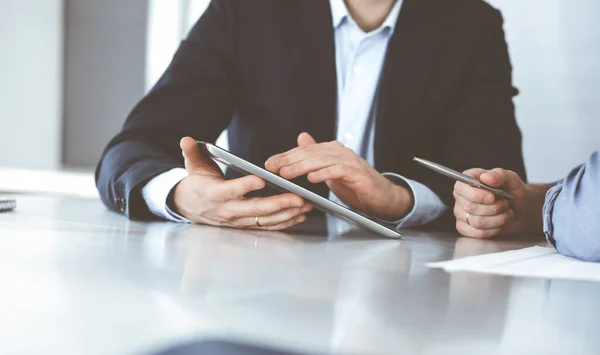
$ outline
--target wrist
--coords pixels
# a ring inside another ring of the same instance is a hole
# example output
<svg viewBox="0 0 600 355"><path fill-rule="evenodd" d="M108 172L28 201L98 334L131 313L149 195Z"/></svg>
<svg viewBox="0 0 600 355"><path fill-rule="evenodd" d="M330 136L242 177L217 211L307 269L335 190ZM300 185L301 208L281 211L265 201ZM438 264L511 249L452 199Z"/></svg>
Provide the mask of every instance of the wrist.
<svg viewBox="0 0 600 355"><path fill-rule="evenodd" d="M167 198L167 205L169 209L173 212L185 218L189 218L184 207L180 204L186 194L185 189L186 182L188 179L187 177L183 179L176 185L173 188L170 192Z"/></svg>
<svg viewBox="0 0 600 355"><path fill-rule="evenodd" d="M545 202L545 198L547 191L553 186L548 184L526 184L525 187L524 217L523 226L523 231L527 233L543 233L543 206Z"/></svg>
<svg viewBox="0 0 600 355"><path fill-rule="evenodd" d="M410 213L414 207L414 197L410 188L399 185L390 181L390 188L385 192L390 198L388 205L383 206L380 218L385 220L396 221L400 220Z"/></svg>

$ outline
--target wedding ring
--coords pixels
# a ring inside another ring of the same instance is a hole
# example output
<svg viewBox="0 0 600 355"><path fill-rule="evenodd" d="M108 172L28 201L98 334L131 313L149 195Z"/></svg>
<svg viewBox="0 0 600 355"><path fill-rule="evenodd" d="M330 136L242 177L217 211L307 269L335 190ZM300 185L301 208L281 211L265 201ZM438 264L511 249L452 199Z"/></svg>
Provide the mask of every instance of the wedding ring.
<svg viewBox="0 0 600 355"><path fill-rule="evenodd" d="M259 221L259 216L256 216L255 219L256 226L260 228L261 226L262 228L262 226Z"/></svg>
<svg viewBox="0 0 600 355"><path fill-rule="evenodd" d="M471 226L469 220L470 214L468 213L466 213L466 217L465 220L468 225Z"/></svg>

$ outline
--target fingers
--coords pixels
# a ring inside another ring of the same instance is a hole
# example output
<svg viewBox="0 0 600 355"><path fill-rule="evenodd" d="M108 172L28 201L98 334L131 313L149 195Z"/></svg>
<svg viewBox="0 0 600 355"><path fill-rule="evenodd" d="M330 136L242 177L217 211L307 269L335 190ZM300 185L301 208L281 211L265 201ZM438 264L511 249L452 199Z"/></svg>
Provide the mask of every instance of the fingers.
<svg viewBox="0 0 600 355"><path fill-rule="evenodd" d="M496 198L494 194L488 191L470 186L466 184L461 182L456 182L454 190L454 194L460 196L474 204L487 205L491 205L496 202Z"/></svg>
<svg viewBox="0 0 600 355"><path fill-rule="evenodd" d="M303 223L306 219L305 213L311 211L307 208L291 208L289 209L283 210L273 214L265 216L259 216L258 220L259 226L256 222L256 217L243 217L231 222L232 226L239 228L254 229L264 229L271 230L276 227L278 231L281 226L285 226L294 225L299 223Z"/></svg>
<svg viewBox="0 0 600 355"><path fill-rule="evenodd" d="M319 156L344 156L346 160L350 154L356 156L351 150L343 146L340 142L335 141L327 143L314 144L296 148L284 153L276 155L268 159L265 166L268 170L275 173L279 173L280 169L297 163L307 159ZM301 138L299 138L300 143Z"/></svg>
<svg viewBox="0 0 600 355"><path fill-rule="evenodd" d="M482 174L479 179L485 184L490 186L499 188L506 185L509 179L509 177L506 170L500 169L494 169L489 171Z"/></svg>
<svg viewBox="0 0 600 355"><path fill-rule="evenodd" d="M295 218L279 224L271 226L258 228L251 228L254 229L259 229L271 231L278 231L287 229L292 227L298 224L304 223L306 221L306 217L302 215Z"/></svg>
<svg viewBox="0 0 600 355"><path fill-rule="evenodd" d="M284 167L279 170L279 174L283 177L288 179L292 179L296 177L301 176L338 164L342 163L342 158L330 155L318 155Z"/></svg>
<svg viewBox="0 0 600 355"><path fill-rule="evenodd" d="M493 216L501 214L508 210L510 207L508 200L500 200L490 205L477 204L455 193L454 195L456 202L465 212L475 216Z"/></svg>
<svg viewBox="0 0 600 355"><path fill-rule="evenodd" d="M473 168L475 169L470 169L464 172L462 172L466 175L476 179L479 179L481 175L487 172L488 172L488 170L477 168Z"/></svg>
<svg viewBox="0 0 600 355"><path fill-rule="evenodd" d="M494 169L486 173L482 174L480 178L482 182L490 186L495 187L504 187L509 190L514 190L520 188L524 184L521 178L514 172L509 170L499 169Z"/></svg>
<svg viewBox="0 0 600 355"><path fill-rule="evenodd" d="M266 185L265 181L258 177L253 175L249 175L241 178L224 181L214 188L213 195L215 196L215 200L220 201L224 201L238 199L253 191L257 191L263 189Z"/></svg>
<svg viewBox="0 0 600 355"><path fill-rule="evenodd" d="M309 134L305 132L303 133L301 133L298 138L297 141L299 147L306 147L308 146L317 144L316 140Z"/></svg>
<svg viewBox="0 0 600 355"><path fill-rule="evenodd" d="M221 217L224 221L223 225L236 228L270 230L281 230L286 229L294 225L305 222L306 218L305 214L309 212L313 209L313 204L305 203L302 199L295 195L291 194L275 196L264 198L256 198L229 202L224 205L221 211ZM256 218L258 217L258 225Z"/></svg>
<svg viewBox="0 0 600 355"><path fill-rule="evenodd" d="M203 155L200 150L196 141L190 137L185 137L180 142L180 146L185 162L186 171L191 174L199 174L197 173L223 176L222 172L216 163L211 159Z"/></svg>
<svg viewBox="0 0 600 355"><path fill-rule="evenodd" d="M279 195L262 198L240 199L230 201L224 204L220 212L222 218L229 221L239 219L245 217L268 216L289 209L304 207L305 203L303 199L296 195L289 193L287 194Z"/></svg>
<svg viewBox="0 0 600 355"><path fill-rule="evenodd" d="M457 220L456 227L457 231L462 235L466 237L480 239L488 239L494 237L500 233L501 229L479 230L472 227L468 225L465 221L461 220Z"/></svg>
<svg viewBox="0 0 600 355"><path fill-rule="evenodd" d="M344 180L347 182L357 182L361 175L357 169L341 164L337 164L308 174L308 180L312 183L319 183L334 180Z"/></svg>
<svg viewBox="0 0 600 355"><path fill-rule="evenodd" d="M455 204L454 214L457 220L462 220L467 222L467 213L469 214L468 221L468 225L475 229L480 230L486 230L501 229L512 220L514 216L514 212L509 209L501 213L496 215L486 216L481 216L473 215L467 212L459 205Z"/></svg>

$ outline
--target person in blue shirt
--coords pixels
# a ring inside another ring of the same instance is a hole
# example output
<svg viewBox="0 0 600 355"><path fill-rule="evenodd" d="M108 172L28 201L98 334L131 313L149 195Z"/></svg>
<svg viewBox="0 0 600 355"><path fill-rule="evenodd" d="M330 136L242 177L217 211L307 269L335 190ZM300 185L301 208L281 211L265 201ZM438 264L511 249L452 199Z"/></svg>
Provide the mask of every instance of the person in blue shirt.
<svg viewBox="0 0 600 355"><path fill-rule="evenodd" d="M476 238L486 238L544 232L547 239L561 254L587 261L600 262L600 150L596 150L585 163L575 168L560 182L553 184L525 184L517 174L509 170L499 169L490 170L474 169L464 172L470 176L480 179L483 183L504 189L515 197L514 201L498 200L492 193L460 183L455 183L454 194L456 201L454 209L457 230L464 236Z"/></svg>

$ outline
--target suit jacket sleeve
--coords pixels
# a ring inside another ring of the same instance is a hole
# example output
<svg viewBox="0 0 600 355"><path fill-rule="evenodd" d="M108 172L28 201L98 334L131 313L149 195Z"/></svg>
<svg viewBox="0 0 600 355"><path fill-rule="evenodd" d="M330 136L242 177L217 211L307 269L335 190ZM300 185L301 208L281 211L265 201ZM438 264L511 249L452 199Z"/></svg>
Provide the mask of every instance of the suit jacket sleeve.
<svg viewBox="0 0 600 355"><path fill-rule="evenodd" d="M491 17L487 16L481 27L475 54L471 59L471 64L462 80L461 91L457 93L455 104L448 109L449 119L445 131L437 137L444 137L442 147L446 147L443 152L439 152L441 163L460 171L478 167L489 169L499 167L515 171L526 181L526 174L522 154L522 136L516 121L513 97L519 92L512 86L512 69L502 26L503 22L500 13L494 9ZM452 182L442 177L432 177L432 179L441 179L428 184L449 207L454 205Z"/></svg>
<svg viewBox="0 0 600 355"><path fill-rule="evenodd" d="M132 219L148 219L153 217L142 198L141 189L152 178L175 167L184 167L178 140L187 135L196 139L213 142L231 121L236 104L236 87L234 73L235 44L234 37L235 29L234 10L228 0L214 0L180 46L167 70L155 86L130 113L121 132L109 143L96 170L96 182L103 202L111 209L125 214Z"/></svg>

